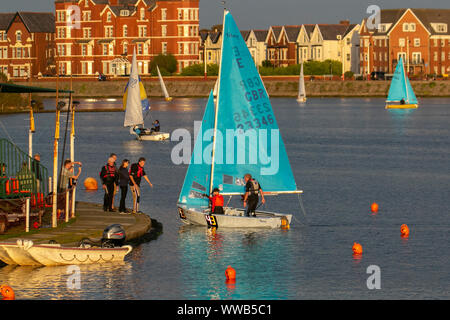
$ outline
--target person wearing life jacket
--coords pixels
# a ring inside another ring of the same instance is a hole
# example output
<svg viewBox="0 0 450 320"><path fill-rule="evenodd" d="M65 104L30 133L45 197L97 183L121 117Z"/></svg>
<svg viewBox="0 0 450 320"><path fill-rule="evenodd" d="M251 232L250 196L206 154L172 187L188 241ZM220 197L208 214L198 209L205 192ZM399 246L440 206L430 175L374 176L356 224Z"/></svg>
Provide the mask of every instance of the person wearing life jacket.
<svg viewBox="0 0 450 320"><path fill-rule="evenodd" d="M105 191L104 199L103 210L113 212L112 205L112 201L113 199L115 186L118 185L118 173L117 169L115 165L115 161L113 157L110 157L106 165L102 167L100 174L100 178L102 182L102 187Z"/></svg>
<svg viewBox="0 0 450 320"><path fill-rule="evenodd" d="M141 157L138 162L131 165L129 173L130 183L132 193L133 197L133 208L132 213L141 213L139 210L140 197L141 193L140 185L142 176L149 184L153 189L153 185L148 178L145 171L144 172L144 167L146 160L145 158Z"/></svg>
<svg viewBox="0 0 450 320"><path fill-rule="evenodd" d="M223 205L224 207L224 199L222 195L220 195L220 191L218 188L214 188L212 192L212 196L209 196L205 194L203 195L205 196L210 200L211 204L211 212L214 214L224 214Z"/></svg>
<svg viewBox="0 0 450 320"><path fill-rule="evenodd" d="M247 207L245 214L249 218L250 214L254 217L257 217L255 212L259 201L259 194L261 194L261 201L264 205L265 201L264 194L258 181L252 178L251 174L245 174L244 179L246 184L245 187L245 193L243 201L244 201L244 208Z"/></svg>

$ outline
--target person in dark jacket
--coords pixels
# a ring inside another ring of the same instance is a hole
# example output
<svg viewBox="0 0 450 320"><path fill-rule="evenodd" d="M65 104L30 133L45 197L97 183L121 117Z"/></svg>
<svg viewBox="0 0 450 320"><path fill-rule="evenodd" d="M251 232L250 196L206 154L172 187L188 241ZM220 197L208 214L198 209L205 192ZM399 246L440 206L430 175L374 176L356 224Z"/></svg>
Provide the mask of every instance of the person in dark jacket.
<svg viewBox="0 0 450 320"><path fill-rule="evenodd" d="M112 200L114 195L114 191L115 185L118 185L118 172L114 164L114 158L110 157L107 164L102 167L100 174L100 178L102 182L102 186L105 191L103 207L104 211L108 211L113 212L112 205Z"/></svg>
<svg viewBox="0 0 450 320"><path fill-rule="evenodd" d="M119 213L123 214L126 213L126 207L125 203L128 190L128 185L130 181L128 168L129 164L130 163L128 159L123 159L122 164L119 169L119 184L121 191L121 196L120 200Z"/></svg>
<svg viewBox="0 0 450 320"><path fill-rule="evenodd" d="M245 174L244 179L246 184L245 187L245 193L243 201L244 203L244 208L247 207L245 214L248 218L249 216L256 217L256 210L259 200L259 193L261 196L261 201L264 205L265 201L264 194L258 181L252 178L251 174Z"/></svg>

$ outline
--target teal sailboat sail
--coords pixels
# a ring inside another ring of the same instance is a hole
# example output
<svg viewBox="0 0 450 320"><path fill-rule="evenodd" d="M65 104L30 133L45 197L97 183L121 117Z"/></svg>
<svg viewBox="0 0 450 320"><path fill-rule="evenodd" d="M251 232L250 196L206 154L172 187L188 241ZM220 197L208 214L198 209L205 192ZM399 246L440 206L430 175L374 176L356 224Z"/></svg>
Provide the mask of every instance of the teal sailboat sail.
<svg viewBox="0 0 450 320"><path fill-rule="evenodd" d="M409 79L405 73L403 61L402 57L400 57L399 61L396 67L391 83L386 102L388 103L404 101L406 105L407 104L417 104L418 102L410 83Z"/></svg>
<svg viewBox="0 0 450 320"><path fill-rule="evenodd" d="M245 174L249 173L258 180L264 192L283 193L296 192L297 188L281 135L272 108L269 97L246 44L231 14L225 10L224 19L221 60L219 73L217 102L215 116L214 143L212 155L212 160L210 191L217 186L223 194L244 194L244 185L243 178Z"/></svg>
<svg viewBox="0 0 450 320"><path fill-rule="evenodd" d="M210 174L211 163L203 160L204 156L203 155L208 153L205 149L209 147L209 155L210 158L211 150L210 143L204 142L203 139L204 134L213 129L214 123L214 97L211 91L200 128L197 136L192 154L190 163L178 201L181 204L187 204L200 207L207 207L209 203L208 199L203 197L202 194L209 194Z"/></svg>

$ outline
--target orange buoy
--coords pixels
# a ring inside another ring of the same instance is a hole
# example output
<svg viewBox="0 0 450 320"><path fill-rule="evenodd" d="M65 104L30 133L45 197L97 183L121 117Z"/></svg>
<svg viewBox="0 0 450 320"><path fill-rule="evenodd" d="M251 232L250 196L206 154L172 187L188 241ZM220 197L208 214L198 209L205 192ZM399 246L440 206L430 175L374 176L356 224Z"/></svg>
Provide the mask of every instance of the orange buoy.
<svg viewBox="0 0 450 320"><path fill-rule="evenodd" d="M96 180L97 179L91 178L93 177L89 177L84 180L84 185L87 191L88 190L98 190L98 184Z"/></svg>
<svg viewBox="0 0 450 320"><path fill-rule="evenodd" d="M371 207L371 211L374 212L378 212L379 207L377 203L373 202L375 203L372 203Z"/></svg>
<svg viewBox="0 0 450 320"><path fill-rule="evenodd" d="M410 232L410 231L407 225L406 224L402 224L400 230L402 238L403 237L408 237Z"/></svg>
<svg viewBox="0 0 450 320"><path fill-rule="evenodd" d="M229 280L235 280L236 278L236 273L235 269L230 266L228 266L225 272L226 279Z"/></svg>
<svg viewBox="0 0 450 320"><path fill-rule="evenodd" d="M5 285L1 285L0 288L0 293L3 298L3 300L14 300L15 298L15 294L13 289L9 286Z"/></svg>
<svg viewBox="0 0 450 320"><path fill-rule="evenodd" d="M361 244L354 242L354 244L352 248L353 252L355 255L359 255L362 254L363 250Z"/></svg>

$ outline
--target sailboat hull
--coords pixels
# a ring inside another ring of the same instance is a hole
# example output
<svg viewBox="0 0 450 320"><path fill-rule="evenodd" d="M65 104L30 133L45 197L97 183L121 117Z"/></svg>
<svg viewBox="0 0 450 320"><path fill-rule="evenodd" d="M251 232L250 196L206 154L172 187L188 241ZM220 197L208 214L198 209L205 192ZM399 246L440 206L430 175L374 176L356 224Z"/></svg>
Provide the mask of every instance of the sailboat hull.
<svg viewBox="0 0 450 320"><path fill-rule="evenodd" d="M291 223L292 215L290 214L284 214L261 211L256 211L256 217L248 217L244 216L245 209L228 208L230 207L224 208L225 214L211 215L209 210L205 210L190 208L189 209L178 207L179 216L183 223L210 227L227 228L273 228L271 229L286 227Z"/></svg>
<svg viewBox="0 0 450 320"><path fill-rule="evenodd" d="M302 103L306 103L307 99L304 97L302 98L297 98L297 102Z"/></svg>
<svg viewBox="0 0 450 320"><path fill-rule="evenodd" d="M399 105L395 104L393 105L386 105L385 109L414 109L418 108L418 105L416 104L407 104Z"/></svg>
<svg viewBox="0 0 450 320"><path fill-rule="evenodd" d="M166 140L170 138L170 133L167 133L162 132L158 133L148 134L136 135L137 140L144 141L162 141Z"/></svg>

